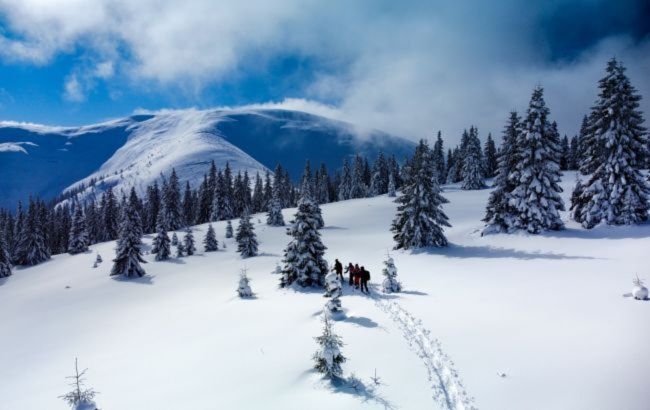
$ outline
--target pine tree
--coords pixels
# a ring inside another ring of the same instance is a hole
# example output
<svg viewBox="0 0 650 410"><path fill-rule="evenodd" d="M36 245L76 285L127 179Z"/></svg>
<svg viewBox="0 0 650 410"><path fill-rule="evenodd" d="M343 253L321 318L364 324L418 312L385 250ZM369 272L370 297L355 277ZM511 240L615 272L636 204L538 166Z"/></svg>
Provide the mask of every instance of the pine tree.
<svg viewBox="0 0 650 410"><path fill-rule="evenodd" d="M189 181L186 181L185 191L183 197L182 207L183 215L182 220L185 225L193 225L195 221L195 209L196 207L194 201L193 193L190 186ZM202 184L207 187L207 178L208 177L204 176L204 180Z"/></svg>
<svg viewBox="0 0 650 410"><path fill-rule="evenodd" d="M259 174L260 173L256 173L254 187L251 202L251 206L254 213L261 212L265 209L266 202L264 199L264 192L263 187L262 180Z"/></svg>
<svg viewBox="0 0 650 410"><path fill-rule="evenodd" d="M561 141L561 145L560 149L561 153L560 160L560 170L565 171L569 169L570 154L570 150L569 139L565 134Z"/></svg>
<svg viewBox="0 0 650 410"><path fill-rule="evenodd" d="M351 179L350 194L350 199L365 198L367 195L368 188L365 182L364 171L364 161L358 154L355 158Z"/></svg>
<svg viewBox="0 0 650 410"><path fill-rule="evenodd" d="M176 230L180 228L184 225L182 215L180 187L178 178L174 168L168 182L163 182L163 211L166 230Z"/></svg>
<svg viewBox="0 0 650 410"><path fill-rule="evenodd" d="M116 252L116 258L113 260L114 264L110 276L116 276L120 275L127 278L144 276L145 272L140 263L146 263L141 254L141 241L142 229L141 220L137 210L136 196L131 195L128 204L124 207L121 218L120 229L120 235Z"/></svg>
<svg viewBox="0 0 650 410"><path fill-rule="evenodd" d="M287 234L293 238L284 250L283 273L280 284L282 288L296 281L302 286L324 286L324 278L328 271L327 264L323 257L326 248L321 242L316 211L316 205L310 196L302 197L298 203L298 208L294 218L287 230Z"/></svg>
<svg viewBox="0 0 650 410"><path fill-rule="evenodd" d="M103 217L103 233L102 240L108 241L117 239L119 235L119 208L117 200L111 188L109 187L102 197L101 206L101 210Z"/></svg>
<svg viewBox="0 0 650 410"><path fill-rule="evenodd" d="M324 296L332 298L326 303L326 312L335 312L341 310L342 305L341 302L340 297L342 294L342 284L340 279L337 273L333 272L329 272L325 278L325 290L326 292Z"/></svg>
<svg viewBox="0 0 650 410"><path fill-rule="evenodd" d="M158 225L158 232L154 238L154 242L153 246L152 253L155 253L155 260L158 261L168 260L171 255L171 241L162 223Z"/></svg>
<svg viewBox="0 0 650 410"><path fill-rule="evenodd" d="M396 242L395 249L402 249L419 248L432 246L439 247L447 245L447 240L443 233L443 226L449 226L448 219L440 207L448 201L440 195L440 189L435 178L435 171L430 148L425 141L421 140L416 149L408 170L401 194L395 201L399 204L396 217L393 222L391 230L394 234L393 238Z"/></svg>
<svg viewBox="0 0 650 410"><path fill-rule="evenodd" d="M574 135L570 141L570 147L568 165L568 170L578 170L579 152L579 143L578 136Z"/></svg>
<svg viewBox="0 0 650 410"><path fill-rule="evenodd" d="M177 245L176 246L176 257L179 258L186 256L185 247L182 241L178 241Z"/></svg>
<svg viewBox="0 0 650 410"><path fill-rule="evenodd" d="M384 263L384 267L381 273L386 277L382 283L382 289L384 293L389 293L400 292L402 289L402 285L397 279L397 270L394 263L393 258L388 254L386 260L382 263Z"/></svg>
<svg viewBox="0 0 650 410"><path fill-rule="evenodd" d="M319 346L318 350L313 356L315 363L315 369L319 372L324 374L331 379L341 378L342 372L341 364L345 362L346 358L341 354L340 349L343 345L340 337L332 332L332 326L330 320L327 315L323 315L323 331L322 335L315 338Z"/></svg>
<svg viewBox="0 0 650 410"><path fill-rule="evenodd" d="M601 148L597 161L592 158L596 168L582 190L580 202L584 205L576 219L586 228L592 228L600 223L611 225L627 225L643 222L648 219L650 186L640 171L645 164L648 147L648 139L646 129L642 126L644 119L639 107L640 97L626 75L624 67L614 59L608 61L605 77L599 81L600 94L589 118L588 134L593 138L592 144Z"/></svg>
<svg viewBox="0 0 650 410"><path fill-rule="evenodd" d="M372 173L369 191L367 196L372 197L388 193L389 174L388 165L384 156L383 152L380 151L376 160L373 165L372 169Z"/></svg>
<svg viewBox="0 0 650 410"><path fill-rule="evenodd" d="M389 197L396 197L396 190L395 183L395 179L392 173L389 174L388 194Z"/></svg>
<svg viewBox="0 0 650 410"><path fill-rule="evenodd" d="M185 251L188 257L189 256L193 256L196 251L195 242L192 231L190 227L187 227L185 233L183 240L183 243Z"/></svg>
<svg viewBox="0 0 650 410"><path fill-rule="evenodd" d="M179 242L178 238L176 233L174 232L172 235L171 241L171 245L173 246L177 246Z"/></svg>
<svg viewBox="0 0 650 410"><path fill-rule="evenodd" d="M272 226L284 226L285 224L283 217L282 212L281 202L278 193L274 191L273 198L269 201L268 206L267 225Z"/></svg>
<svg viewBox="0 0 650 410"><path fill-rule="evenodd" d="M82 207L78 202L75 206L74 217L73 215L72 224L69 236L68 247L68 252L71 254L75 254L82 253L87 251L89 242L88 237L85 216L83 212Z"/></svg>
<svg viewBox="0 0 650 410"><path fill-rule="evenodd" d="M12 266L9 254L7 249L8 249L3 235L0 235L0 278L5 278L12 275Z"/></svg>
<svg viewBox="0 0 650 410"><path fill-rule="evenodd" d="M50 259L50 251L46 244L46 239L44 229L44 224L40 212L40 206L37 202L30 198L29 202L28 211L19 234L15 257L16 264L21 265L36 265L46 260Z"/></svg>
<svg viewBox="0 0 650 410"><path fill-rule="evenodd" d="M253 225L250 220L250 215L247 208L245 209L239 223L235 239L237 241L238 247L237 251L245 258L256 256L258 253L258 244Z"/></svg>
<svg viewBox="0 0 650 410"><path fill-rule="evenodd" d="M515 228L519 212L515 206L510 203L511 195L518 183L516 179L516 170L519 163L521 154L519 147L520 143L521 127L520 118L516 112L511 112L508 122L503 132L503 139L498 158L498 170L493 184L494 188L490 195L486 209L486 216L482 219L487 224L482 234L501 232L509 232Z"/></svg>
<svg viewBox="0 0 650 410"><path fill-rule="evenodd" d="M462 168L461 170L462 176L462 182L461 189L468 190L485 189L485 185L483 178L480 141L478 137L478 132L476 128L472 126L470 130L465 144Z"/></svg>
<svg viewBox="0 0 650 410"><path fill-rule="evenodd" d="M156 232L157 230L158 214L159 216L161 205L160 192L157 181L154 184L147 187L146 200L146 205L144 215L146 218L145 228L145 232ZM87 212L88 219L91 219Z"/></svg>
<svg viewBox="0 0 650 410"><path fill-rule="evenodd" d="M495 142L490 133L489 132L486 142L484 146L484 167L484 176L487 178L491 178L495 177L497 172L498 166L498 157Z"/></svg>
<svg viewBox="0 0 650 410"><path fill-rule="evenodd" d="M436 169L436 173L438 184L445 184L447 176L446 173L446 165L444 155L444 150L443 141L441 135L441 131L438 131L436 141L434 145L433 152L433 159Z"/></svg>
<svg viewBox="0 0 650 410"><path fill-rule="evenodd" d="M511 202L519 212L514 228L524 230L534 234L539 233L543 230L558 230L564 227L558 211L564 211L564 204L560 196L562 190L559 184L561 174L559 168L559 137L555 126L548 120L549 110L545 104L543 97L543 89L538 86L533 91L526 118L522 127L520 160L515 171L518 184L511 194Z"/></svg>
<svg viewBox="0 0 650 410"><path fill-rule="evenodd" d="M87 389L84 385L85 380L84 378L87 368L80 372L78 368L77 360L75 357L75 374L66 378L72 379L70 386L74 389L59 398L63 399L73 410L98 410L94 400L97 393L91 388Z"/></svg>
<svg viewBox="0 0 650 410"><path fill-rule="evenodd" d="M341 176L341 181L338 187L338 200L340 201L347 200L351 198L352 179L352 174L349 162L347 158L345 158L343 166Z"/></svg>
<svg viewBox="0 0 650 410"><path fill-rule="evenodd" d="M228 220L226 225L225 238L232 238L233 236L233 229L232 224L230 220Z"/></svg>
<svg viewBox="0 0 650 410"><path fill-rule="evenodd" d="M209 223L207 232L203 242L204 244L204 251L207 252L217 251L218 249L218 241L217 241L215 232L211 223L210 225Z"/></svg>

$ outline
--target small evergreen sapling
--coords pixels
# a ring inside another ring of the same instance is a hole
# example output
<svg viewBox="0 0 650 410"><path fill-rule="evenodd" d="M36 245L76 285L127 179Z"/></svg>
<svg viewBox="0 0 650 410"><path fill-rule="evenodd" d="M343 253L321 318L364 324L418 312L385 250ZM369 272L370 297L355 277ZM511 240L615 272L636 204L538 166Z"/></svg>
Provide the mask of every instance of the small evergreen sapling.
<svg viewBox="0 0 650 410"><path fill-rule="evenodd" d="M73 387L73 390L59 397L67 402L71 409L76 410L98 410L94 400L93 400L97 393L92 388L86 389L84 385L84 376L87 370L85 369L79 373L77 360L75 357L75 375L66 377L68 379L73 379L69 386Z"/></svg>
<svg viewBox="0 0 650 410"><path fill-rule="evenodd" d="M184 244L180 241L179 240L176 246L176 257L179 258L184 257L185 255L185 248Z"/></svg>
<svg viewBox="0 0 650 410"><path fill-rule="evenodd" d="M171 241L171 245L173 246L177 246L179 242L178 237L175 231L172 235Z"/></svg>
<svg viewBox="0 0 650 410"><path fill-rule="evenodd" d="M239 283L237 291L240 298L249 298L253 296L252 290L250 286L250 280L247 276L245 268L244 270L243 268L240 274Z"/></svg>
<svg viewBox="0 0 650 410"><path fill-rule="evenodd" d="M227 221L225 236L227 238L232 238L233 236L233 229L232 224L230 220Z"/></svg>
<svg viewBox="0 0 650 410"><path fill-rule="evenodd" d="M325 279L326 285L325 283L326 292L325 296L332 298L327 302L326 307L329 312L333 313L341 310L341 304L340 297L342 294L342 287L341 282L338 276L335 272L331 272L326 275Z"/></svg>
<svg viewBox="0 0 650 410"><path fill-rule="evenodd" d="M156 250L155 255L155 260L160 261L169 259L171 252L171 241L167 233L162 225L159 225L158 233L154 239L154 243L153 248ZM152 248L152 253L154 253L153 250Z"/></svg>
<svg viewBox="0 0 650 410"><path fill-rule="evenodd" d="M189 256L193 256L196 251L195 243L191 228L187 227L183 242L184 242L184 249L188 257Z"/></svg>
<svg viewBox="0 0 650 410"><path fill-rule="evenodd" d="M385 277L384 281L382 283L382 289L384 293L388 293L399 292L402 290L402 285L397 279L397 270L394 263L393 258L388 255L387 254L387 258L384 262L384 267L382 272Z"/></svg>
<svg viewBox="0 0 650 410"><path fill-rule="evenodd" d="M100 254L98 253L96 257L96 263L102 263L103 261L103 260Z"/></svg>
<svg viewBox="0 0 650 410"><path fill-rule="evenodd" d="M637 276L633 281L634 287L632 293L634 299L639 300L647 300L648 298L648 289L644 286L644 282Z"/></svg>
<svg viewBox="0 0 650 410"><path fill-rule="evenodd" d="M120 235L113 267L110 276L116 276L120 275L126 277L141 277L145 275L145 271L140 264L147 262L143 259L140 247L142 243L141 238L142 231L141 220L136 207L137 203L132 197L123 213L120 229Z"/></svg>
<svg viewBox="0 0 650 410"><path fill-rule="evenodd" d="M215 232L211 223L210 225L209 223L207 232L203 242L204 244L204 248L205 252L210 252L217 251L218 249L218 241L217 241Z"/></svg>
<svg viewBox="0 0 650 410"><path fill-rule="evenodd" d="M327 315L323 315L322 319L323 323L323 331L322 335L315 338L320 348L314 353L313 358L315 362L315 369L331 379L339 379L342 375L341 363L345 362L346 358L341 354L340 349L343 345L340 337L332 332L331 326L331 322Z"/></svg>

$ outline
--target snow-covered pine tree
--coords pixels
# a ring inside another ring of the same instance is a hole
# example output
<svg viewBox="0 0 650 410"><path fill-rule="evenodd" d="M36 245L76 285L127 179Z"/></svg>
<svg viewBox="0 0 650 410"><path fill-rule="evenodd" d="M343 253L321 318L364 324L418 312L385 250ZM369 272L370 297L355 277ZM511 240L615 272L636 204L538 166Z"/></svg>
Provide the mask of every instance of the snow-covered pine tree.
<svg viewBox="0 0 650 410"><path fill-rule="evenodd" d="M282 213L282 209L281 202L279 195L274 188L273 196L268 204L267 225L272 226L284 226L285 224Z"/></svg>
<svg viewBox="0 0 650 410"><path fill-rule="evenodd" d="M365 198L367 195L368 188L365 182L364 173L364 162L362 157L356 154L354 162L351 179L350 194L350 199L361 198Z"/></svg>
<svg viewBox="0 0 650 410"><path fill-rule="evenodd" d="M97 393L91 388L85 388L84 384L85 382L84 376L87 370L79 371L77 359L75 357L75 374L65 378L73 380L69 385L74 389L59 398L63 399L70 406L72 410L98 410L96 403L93 401Z"/></svg>
<svg viewBox="0 0 650 410"><path fill-rule="evenodd" d="M395 249L407 249L433 246L438 247L446 246L448 242L443 233L443 226L451 226L448 222L448 218L440 207L448 201L440 195L440 189L435 178L435 171L430 148L425 140L420 140L405 176L406 177L400 196L394 201L399 204L396 217L392 224L391 230L394 234L393 238L396 242Z"/></svg>
<svg viewBox="0 0 650 410"><path fill-rule="evenodd" d="M120 235L116 252L116 258L113 260L114 264L110 276L117 276L119 275L127 278L136 277L141 277L146 274L140 263L146 263L141 254L141 241L142 229L141 220L137 210L136 196L131 195L129 201L122 211L120 227Z"/></svg>
<svg viewBox="0 0 650 410"><path fill-rule="evenodd" d="M561 141L561 146L560 150L561 152L560 159L560 163L559 163L561 171L565 171L569 169L570 151L570 146L568 137L565 135Z"/></svg>
<svg viewBox="0 0 650 410"><path fill-rule="evenodd" d="M564 204L560 196L562 189L559 185L561 174L559 168L559 137L555 128L548 118L549 110L546 106L543 96L543 87L537 86L533 91L527 114L522 126L520 159L516 171L517 186L511 193L511 203L519 212L514 228L524 230L530 233L537 234L544 230L557 230L562 229L564 225L558 212L564 210Z"/></svg>
<svg viewBox="0 0 650 410"><path fill-rule="evenodd" d="M481 147L477 129L473 125L469 131L468 138L464 150L463 162L461 171L462 175L462 182L461 189L468 190L473 190L486 188L483 179L483 167L481 159Z"/></svg>
<svg viewBox="0 0 650 410"><path fill-rule="evenodd" d="M338 188L338 200L341 201L346 200L351 198L352 173L348 159L346 158L344 162L341 174L341 181Z"/></svg>
<svg viewBox="0 0 650 410"><path fill-rule="evenodd" d="M570 147L568 165L568 170L578 170L579 147L579 143L578 136L574 135L570 141Z"/></svg>
<svg viewBox="0 0 650 410"><path fill-rule="evenodd" d="M177 246L179 242L178 237L175 231L172 235L171 241L171 245L173 246Z"/></svg>
<svg viewBox="0 0 650 410"><path fill-rule="evenodd" d="M225 234L225 238L232 238L233 236L233 229L232 225L231 220L228 220L226 225Z"/></svg>
<svg viewBox="0 0 650 410"><path fill-rule="evenodd" d="M335 312L341 310L342 305L340 299L341 294L342 296L342 284L340 279L337 273L333 272L329 272L325 278L325 288L326 292L324 296L332 298L326 303L326 308L330 313Z"/></svg>
<svg viewBox="0 0 650 410"><path fill-rule="evenodd" d="M186 227L185 234L183 239L183 243L185 251L188 257L189 256L193 256L196 251L194 236L190 227Z"/></svg>
<svg viewBox="0 0 650 410"><path fill-rule="evenodd" d="M572 219L576 220L580 220L583 210L586 204L588 199L583 196L584 190L584 186L578 174L576 174L576 183L572 192L570 200L570 214Z"/></svg>
<svg viewBox="0 0 650 410"><path fill-rule="evenodd" d="M436 141L434 144L433 153L433 159L436 169L436 175L438 180L438 184L445 184L447 176L446 173L446 166L444 154L444 149L441 131L438 131Z"/></svg>
<svg viewBox="0 0 650 410"><path fill-rule="evenodd" d="M255 182L251 199L251 208L253 213L261 212L265 209L266 202L264 198L264 193L262 179L258 171L255 176Z"/></svg>
<svg viewBox="0 0 650 410"><path fill-rule="evenodd" d="M81 204L77 203L75 206L75 210L73 215L68 244L68 252L71 254L79 254L87 251L89 242L88 237L85 216Z"/></svg>
<svg viewBox="0 0 650 410"><path fill-rule="evenodd" d="M648 138L643 124L644 119L639 107L640 96L630 82L625 72L625 68L613 58L608 62L605 77L599 81L599 98L592 110L589 120L588 134L593 138L593 143L601 148L598 159L590 158L596 169L583 187L580 203L585 204L576 219L584 227L590 229L602 222L611 225L628 225L643 222L648 219L650 186L640 171L644 164L648 148Z"/></svg>
<svg viewBox="0 0 650 410"><path fill-rule="evenodd" d="M171 255L171 241L162 223L158 225L158 232L154 238L154 242L152 252L153 254L156 249L155 256L155 260L160 261L169 259Z"/></svg>
<svg viewBox="0 0 650 410"><path fill-rule="evenodd" d="M389 176L388 193L388 197L396 197L396 192L395 179L393 173L390 173Z"/></svg>
<svg viewBox="0 0 650 410"><path fill-rule="evenodd" d="M111 187L109 187L102 196L101 205L101 210L103 222L103 234L101 238L103 240L114 240L118 238L119 234L119 205Z"/></svg>
<svg viewBox="0 0 650 410"><path fill-rule="evenodd" d="M245 269L242 269L240 274L238 287L237 292L240 298L249 298L253 296L252 290L250 286L250 280L247 275Z"/></svg>
<svg viewBox="0 0 650 410"><path fill-rule="evenodd" d="M486 209L486 215L483 219L486 224L482 234L496 233L501 232L509 232L515 228L519 210L510 202L511 192L517 187L516 172L517 166L520 160L520 146L521 125L520 118L517 113L513 111L510 115L509 119L503 132L503 138L498 157L498 167L496 176L493 183L494 188L489 197Z"/></svg>
<svg viewBox="0 0 650 410"><path fill-rule="evenodd" d="M12 266L5 239L4 240L4 235L0 235L0 278L4 278L12 275Z"/></svg>
<svg viewBox="0 0 650 410"><path fill-rule="evenodd" d="M330 185L331 183L325 163L321 163L321 165L316 175L316 187L315 198L318 204L322 204L331 202L330 189Z"/></svg>
<svg viewBox="0 0 650 410"><path fill-rule="evenodd" d="M181 202L180 183L174 168L172 171L168 182L164 185L163 200L163 209L165 225L165 229L170 230L176 230L180 228L184 225L183 220Z"/></svg>
<svg viewBox="0 0 650 410"><path fill-rule="evenodd" d="M402 289L402 285L397 279L397 270L395 266L393 258L388 254L386 260L382 263L384 263L384 268L382 269L382 273L385 277L382 283L382 289L384 293L389 293L400 292Z"/></svg>
<svg viewBox="0 0 650 410"><path fill-rule="evenodd" d="M287 230L287 234L292 237L284 252L283 271L280 286L285 287L296 281L302 286L324 286L324 278L328 271L327 263L323 258L326 247L321 242L316 211L316 205L310 196L301 197L298 203L298 208L293 220Z"/></svg>
<svg viewBox="0 0 650 410"><path fill-rule="evenodd" d="M46 260L50 259L50 251L46 244L43 220L40 215L40 209L45 206L38 203L30 198L27 213L17 240L16 252L14 256L17 265L36 265Z"/></svg>
<svg viewBox="0 0 650 410"><path fill-rule="evenodd" d="M368 192L368 196L372 197L388 193L388 178L388 165L384 156L383 152L380 151L377 158L374 163L372 168L371 175L371 179L370 186Z"/></svg>
<svg viewBox="0 0 650 410"><path fill-rule="evenodd" d="M218 242L216 238L216 234L211 223L210 225L209 223L207 232L203 242L204 244L204 248L205 252L210 252L219 250L218 249Z"/></svg>
<svg viewBox="0 0 650 410"><path fill-rule="evenodd" d="M235 237L238 245L237 250L243 258L252 257L258 255L258 244L253 225L250 219L250 215L248 209L245 209L239 223Z"/></svg>
<svg viewBox="0 0 650 410"><path fill-rule="evenodd" d="M491 178L495 177L497 172L498 166L498 156L496 146L494 140L489 132L486 142L484 146L484 153L483 157L484 159L483 163L484 175L487 178Z"/></svg>
<svg viewBox="0 0 650 410"><path fill-rule="evenodd" d="M332 331L332 325L330 320L327 315L323 315L322 319L323 325L323 331L322 335L315 338L319 346L318 350L313 356L315 363L315 369L319 372L324 374L331 379L336 379L341 377L343 373L341 366L347 359L341 354L340 349L343 345L341 338Z"/></svg>

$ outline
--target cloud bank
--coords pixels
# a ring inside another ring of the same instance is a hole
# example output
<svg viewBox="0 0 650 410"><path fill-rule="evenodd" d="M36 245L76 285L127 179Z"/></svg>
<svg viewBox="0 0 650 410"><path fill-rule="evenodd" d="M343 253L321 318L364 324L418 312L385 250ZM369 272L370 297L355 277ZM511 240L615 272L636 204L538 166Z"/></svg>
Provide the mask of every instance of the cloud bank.
<svg viewBox="0 0 650 410"><path fill-rule="evenodd" d="M472 1L463 2L358 0L354 2L306 0L190 0L182 1L162 0L24 0L0 2L0 12L5 30L0 35L0 55L6 63L49 65L59 54L80 55L79 64L62 80L65 99L81 103L98 82L124 82L126 87L169 88L196 95L221 82L236 82L251 69L262 73L277 59L295 55L310 61L308 82L286 94L286 99L261 105L308 111L413 138L431 137L439 129L446 140L455 144L464 128L477 124L483 138L489 132L499 135L510 110L525 110L534 85L545 86L547 102L562 131L573 135L596 96L598 79L602 77L606 61L613 56L623 61L634 84L644 97L642 109L650 114L650 37L643 26L634 26L634 11L644 12L643 1L621 0L619 14L600 15L608 2L595 0L538 2L544 5L533 6L530 2L507 0L498 2ZM583 33L584 19L595 16L619 22L620 29L613 23L602 27Z"/></svg>

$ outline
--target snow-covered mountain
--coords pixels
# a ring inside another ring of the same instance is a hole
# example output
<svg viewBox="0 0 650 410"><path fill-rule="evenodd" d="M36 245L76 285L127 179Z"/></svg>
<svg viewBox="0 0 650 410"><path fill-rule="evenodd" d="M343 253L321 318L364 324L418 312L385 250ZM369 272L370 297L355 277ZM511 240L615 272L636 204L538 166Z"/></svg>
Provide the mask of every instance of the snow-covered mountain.
<svg viewBox="0 0 650 410"><path fill-rule="evenodd" d="M247 170L251 173L273 169L277 163L282 163L295 180L299 177L308 158L315 167L324 161L330 171L339 168L344 157L360 153L372 158L381 150L400 159L412 152L413 142L376 131L359 132L353 125L302 112L281 110L201 110L189 109L139 115L89 126L69 128L7 122L0 123L0 174L10 176L0 179L0 207L14 207L17 201L35 195L48 199L82 183L89 187L87 194L104 190L108 185L127 190L133 185L140 191L163 173L168 174L174 166L181 180L189 180L193 185L199 182L213 159L222 168L228 161L234 171Z"/></svg>

